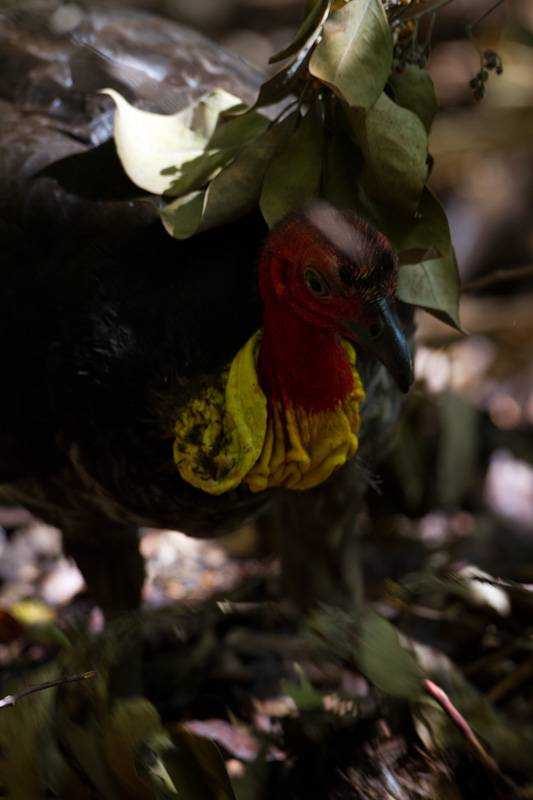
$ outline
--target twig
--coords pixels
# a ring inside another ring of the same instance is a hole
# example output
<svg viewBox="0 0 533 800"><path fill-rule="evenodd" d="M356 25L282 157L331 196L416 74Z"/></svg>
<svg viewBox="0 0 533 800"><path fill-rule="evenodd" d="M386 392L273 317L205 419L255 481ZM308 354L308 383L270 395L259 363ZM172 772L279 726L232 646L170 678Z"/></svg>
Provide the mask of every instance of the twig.
<svg viewBox="0 0 533 800"><path fill-rule="evenodd" d="M426 35L425 40L421 46L422 53L429 49L430 44L432 39L433 31L437 16L436 10L434 11L431 16L429 23L428 28Z"/></svg>
<svg viewBox="0 0 533 800"><path fill-rule="evenodd" d="M389 23L392 32L397 25L401 25L404 40L401 44L404 58L399 58L399 66L405 66L405 63L416 64L422 67L426 65L435 21L439 10L454 0L439 0L433 5L413 13L414 4L412 0L407 4L400 3L397 13L391 12L388 17ZM426 15L430 15L430 19L423 44L419 42L420 22ZM412 29L402 27L412 25ZM410 31L406 36L406 30Z"/></svg>
<svg viewBox="0 0 533 800"><path fill-rule="evenodd" d="M441 0L432 6L419 11L415 14L409 15L409 10L412 6L399 6L399 13L390 21L395 21L400 18L405 21L412 20L417 20L429 14L435 13L443 7L454 1L455 0Z"/></svg>
<svg viewBox="0 0 533 800"><path fill-rule="evenodd" d="M533 264L507 269L499 269L487 275L475 280L469 282L462 285L461 289L461 293L468 292L475 292L497 284L528 277L533 275Z"/></svg>
<svg viewBox="0 0 533 800"><path fill-rule="evenodd" d="M424 679L423 683L426 690L439 704L466 741L468 742L477 758L482 764L486 770L492 773L499 772L499 768L496 762L488 755L465 719L453 705L445 692L438 686L428 679Z"/></svg>
<svg viewBox="0 0 533 800"><path fill-rule="evenodd" d="M519 688L524 683L530 679L533 672L533 655L530 655L507 676L493 685L486 693L486 698L493 703L498 703L505 697Z"/></svg>
<svg viewBox="0 0 533 800"><path fill-rule="evenodd" d="M473 27L483 20L489 15L500 5L505 1L503 0L496 0L496 2L484 12L475 20L465 26L465 30L468 36L480 54L482 54L482 52L478 45L472 32Z"/></svg>
<svg viewBox="0 0 533 800"><path fill-rule="evenodd" d="M93 677L97 674L97 670L91 670L86 672L74 675L62 676L56 679L35 685L30 685L16 694L6 696L0 700L0 708L11 705L15 705L18 700L27 695L70 682L74 682Z"/></svg>
<svg viewBox="0 0 533 800"><path fill-rule="evenodd" d="M533 796L533 790L529 787L519 787L501 771L497 763L485 750L470 726L461 714L453 705L445 692L429 679L423 679L422 683L429 694L438 703L469 745L474 755L483 767L490 778L497 796L503 800L530 800Z"/></svg>
<svg viewBox="0 0 533 800"><path fill-rule="evenodd" d="M518 651L524 650L524 637L520 637L508 642L492 652L483 655L466 665L462 667L462 673L466 678L471 678L483 670L488 670L491 666L508 658L513 655Z"/></svg>

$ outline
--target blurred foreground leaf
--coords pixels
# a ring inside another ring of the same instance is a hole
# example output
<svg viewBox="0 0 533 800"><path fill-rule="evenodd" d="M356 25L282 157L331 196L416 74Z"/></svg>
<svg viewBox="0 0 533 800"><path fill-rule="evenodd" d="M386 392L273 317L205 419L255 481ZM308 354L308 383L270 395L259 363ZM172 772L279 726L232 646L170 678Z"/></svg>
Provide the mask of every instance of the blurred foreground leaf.
<svg viewBox="0 0 533 800"><path fill-rule="evenodd" d="M339 659L354 660L361 673L375 686L391 696L433 704L426 694L421 681L425 676L412 654L404 645L396 628L372 609L367 609L351 614L323 604L319 613L312 619L308 633L313 641L318 645L321 651Z"/></svg>
<svg viewBox="0 0 533 800"><path fill-rule="evenodd" d="M97 675L88 683L71 683L24 697L14 706L0 710L0 785L13 800L44 800L49 789L60 800L82 800L93 796L107 800L223 800L235 800L224 762L216 745L208 739L190 733L181 727L175 730L164 728L156 708L144 697L117 698L112 695L109 684L109 665L114 659L117 640L104 635L98 645L77 642L64 657L70 668L90 664L97 666ZM32 681L40 683L56 678L64 671L60 661L31 675ZM12 693L24 687L9 687Z"/></svg>
<svg viewBox="0 0 533 800"><path fill-rule="evenodd" d="M40 742L46 740L46 734L53 712L57 688L33 694L21 700L14 706L0 709L0 784L8 797L29 800L43 800L46 786L40 773ZM29 684L38 684L57 678L60 673L59 665L53 664L34 671L7 688L5 693L15 694Z"/></svg>
<svg viewBox="0 0 533 800"><path fill-rule="evenodd" d="M300 684L296 685L292 682L286 680L282 680L281 685L282 692L293 700L299 712L319 709L323 709L323 694L313 687L311 683L301 668L297 665L294 665L299 678Z"/></svg>
<svg viewBox="0 0 533 800"><path fill-rule="evenodd" d="M201 798L207 800L235 800L235 795L228 776L224 761L215 743L211 740L201 736L194 735L181 726L171 734L173 747L172 751L168 751L164 759L165 766L179 793L178 796L184 800L197 800Z"/></svg>
<svg viewBox="0 0 533 800"><path fill-rule="evenodd" d="M357 662L361 671L373 684L386 693L396 697L426 702L421 682L424 675L412 654L401 642L398 632L392 624L372 610L365 610L359 619L360 645Z"/></svg>

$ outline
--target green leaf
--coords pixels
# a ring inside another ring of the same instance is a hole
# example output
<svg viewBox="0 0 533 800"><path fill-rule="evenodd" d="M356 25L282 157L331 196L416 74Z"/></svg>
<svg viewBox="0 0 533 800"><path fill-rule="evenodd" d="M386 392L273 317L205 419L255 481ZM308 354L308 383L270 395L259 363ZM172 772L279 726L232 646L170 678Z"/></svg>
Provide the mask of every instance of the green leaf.
<svg viewBox="0 0 533 800"><path fill-rule="evenodd" d="M212 181L207 190L206 204L200 230L208 229L240 217L258 205L264 178L275 155L289 139L294 130L298 112L294 112L281 122L272 126L239 154L235 160Z"/></svg>
<svg viewBox="0 0 533 800"><path fill-rule="evenodd" d="M212 740L194 735L181 726L177 732L172 733L173 750L165 753L163 757L164 764L182 800L236 800L229 777L226 770L224 761L217 746Z"/></svg>
<svg viewBox="0 0 533 800"><path fill-rule="evenodd" d="M331 0L320 0L311 10L306 16L302 24L292 39L288 46L281 51L270 57L269 63L275 63L281 61L297 52L307 44L312 44L317 37L321 27L328 15L331 3Z"/></svg>
<svg viewBox="0 0 533 800"><path fill-rule="evenodd" d="M43 736L37 756L40 772L44 785L62 800L87 800L87 788L82 779L71 765L69 757L59 745L54 735Z"/></svg>
<svg viewBox="0 0 533 800"><path fill-rule="evenodd" d="M0 784L6 797L28 800L43 800L44 790L43 779L39 770L41 751L40 743L51 735L54 707L58 691L56 687L35 693L19 700L14 707L5 707L0 710ZM3 686L2 695L15 694L31 684L37 684L56 679L61 674L58 662L52 662L26 673L23 680L19 679L12 684Z"/></svg>
<svg viewBox="0 0 533 800"><path fill-rule="evenodd" d="M205 202L206 190L194 191L184 196L179 198L163 208L158 209L164 226L168 233L176 239L187 239L197 232L200 223L202 218Z"/></svg>
<svg viewBox="0 0 533 800"><path fill-rule="evenodd" d="M313 43L313 41L298 52L295 55L284 67L267 80L261 85L258 97L250 110L252 110L277 103L287 98L296 88L299 81L306 73Z"/></svg>
<svg viewBox="0 0 533 800"><path fill-rule="evenodd" d="M425 677L414 657L402 644L397 629L373 610L364 610L359 617L360 646L357 663L362 673L377 687L388 694L397 697L415 700L425 703L429 702L421 681Z"/></svg>
<svg viewBox="0 0 533 800"><path fill-rule="evenodd" d="M384 203L398 211L415 214L428 173L428 151L427 134L421 121L414 113L397 105L383 92L372 109L366 114L346 107L346 111L365 159L365 190L369 196Z"/></svg>
<svg viewBox="0 0 533 800"><path fill-rule="evenodd" d="M334 205L353 209L362 215L370 218L375 222L368 210L361 201L362 186L364 163L361 152L353 138L349 138L342 130L336 128L328 144L324 174L323 190L325 199Z"/></svg>
<svg viewBox="0 0 533 800"><path fill-rule="evenodd" d="M157 800L179 800L180 796L164 763L165 756L175 748L169 736L164 737L155 735L149 738L145 745L138 750L135 757L135 764L141 778L154 790Z"/></svg>
<svg viewBox="0 0 533 800"><path fill-rule="evenodd" d="M344 101L351 107L368 110L372 107L381 94L389 75L393 52L392 40L386 15L381 0L354 0L331 15L324 25L322 38L313 53L309 65L309 71L316 78L327 85Z"/></svg>
<svg viewBox="0 0 533 800"><path fill-rule="evenodd" d="M70 719L64 705L59 705L57 712L57 735L61 745L75 763L82 774L89 776L98 793L105 800L116 800L116 789L109 766L103 752L101 736L94 729L93 720L89 718L89 722L85 720L79 724Z"/></svg>
<svg viewBox="0 0 533 800"><path fill-rule="evenodd" d="M449 228L445 212L438 200L428 188L424 188L416 214L399 213L385 204L368 197L363 186L364 172L364 162L361 153L355 144L342 131L337 130L331 140L327 152L324 186L324 197L333 204L351 208L370 221L385 234L394 250L400 255L400 263L414 263L435 256L445 256L450 252L451 244Z"/></svg>
<svg viewBox="0 0 533 800"><path fill-rule="evenodd" d="M229 93L218 89L204 95L182 111L172 115L156 114L139 109L131 105L117 92L110 88L103 91L113 98L117 106L114 125L114 134L118 155L127 174L136 185L155 194L164 194L178 181L184 164L202 157L208 144L218 127L220 115L229 109L241 104L240 99ZM212 170L220 167L220 160L216 158ZM254 119L252 129L258 123ZM207 178L202 173L202 180ZM268 125L268 120L263 124Z"/></svg>
<svg viewBox="0 0 533 800"><path fill-rule="evenodd" d="M438 256L447 256L451 249L451 240L448 222L444 209L438 200L428 187L424 187L423 193L415 216L395 213L381 204L374 204L374 208L378 209L378 227L380 218L383 219L383 231L400 257L400 264L413 263Z"/></svg>
<svg viewBox="0 0 533 800"><path fill-rule="evenodd" d="M428 188L424 188L416 215L396 212L384 204L371 200L366 194L361 184L363 172L363 159L357 148L338 130L331 140L327 153L324 186L324 196L331 202L337 205L353 208L356 212L368 219L385 234L400 259L397 294L405 302L419 306L456 329L461 330L458 314L460 286L457 266L451 243L449 228L445 212L440 203Z"/></svg>
<svg viewBox="0 0 533 800"><path fill-rule="evenodd" d="M287 214L306 204L316 195L319 186L322 167L323 139L322 127L316 109L313 105L299 123L291 137L272 160L266 170L260 200L261 211L268 225L272 226Z"/></svg>
<svg viewBox="0 0 533 800"><path fill-rule="evenodd" d="M322 709L324 706L324 698L322 693L314 688L302 669L297 663L293 666L298 675L300 682L300 686L294 683L284 679L281 682L281 687L282 693L293 700L299 712Z"/></svg>
<svg viewBox="0 0 533 800"><path fill-rule="evenodd" d="M408 64L400 74L394 70L389 78L388 84L393 89L395 102L400 106L408 109L415 113L422 122L427 133L429 133L434 118L438 109L438 104L432 79L428 72L417 65Z"/></svg>
<svg viewBox="0 0 533 800"><path fill-rule="evenodd" d="M458 305L460 289L460 282L455 255L453 248L447 256L401 266L399 272L397 292L399 298L405 302L419 306L448 324L462 331L458 314Z"/></svg>
<svg viewBox="0 0 533 800"><path fill-rule="evenodd" d="M155 791L140 778L135 762L136 754L150 738L165 735L157 709L145 698L141 696L115 700L104 722L102 730L102 745L104 754L111 773L124 794L132 800L155 800Z"/></svg>
<svg viewBox="0 0 533 800"><path fill-rule="evenodd" d="M347 613L335 607L321 604L321 610L311 621L311 626L307 634L319 647L322 654L332 658L354 660L363 675L378 688L392 696L414 700L435 705L425 692L422 681L425 676L414 656L403 644L395 627L373 610L366 608L354 613Z"/></svg>
<svg viewBox="0 0 533 800"><path fill-rule="evenodd" d="M239 153L249 142L253 140L268 128L270 120L255 111L242 116L232 117L217 128L205 146L204 150L200 156L180 164L178 168L179 176L173 179L164 194L172 196L180 196L194 189L198 189L211 179Z"/></svg>
<svg viewBox="0 0 533 800"><path fill-rule="evenodd" d="M165 229L174 237L179 239L187 238L197 232L204 231L238 218L257 206L264 176L270 161L279 148L289 137L294 129L296 112L279 123L272 126L239 153L232 163L219 173L210 184L206 191L193 192L159 210Z"/></svg>

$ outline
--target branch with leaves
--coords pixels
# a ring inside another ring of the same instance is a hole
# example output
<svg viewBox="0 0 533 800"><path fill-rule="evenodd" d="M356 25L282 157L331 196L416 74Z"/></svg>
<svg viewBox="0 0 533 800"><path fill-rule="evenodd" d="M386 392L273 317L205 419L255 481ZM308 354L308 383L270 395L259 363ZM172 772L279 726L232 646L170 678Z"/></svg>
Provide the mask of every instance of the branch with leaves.
<svg viewBox="0 0 533 800"><path fill-rule="evenodd" d="M262 85L255 104L247 109L240 99L218 89L202 97L191 106L169 117L132 108L117 92L106 90L116 101L115 140L125 171L136 184L152 193L174 199L159 209L164 226L178 240L239 218L258 205L268 226L318 196L338 206L350 207L385 233L400 258L399 297L406 302L422 307L458 329L459 278L446 215L439 202L426 185L431 166L427 139L438 107L432 81L425 68L435 13L450 0L422 7L417 0L371 0L343 2L336 0L309 0L301 26L287 47L270 59L273 64L285 59L285 65ZM427 13L432 18L424 39L419 41L419 22ZM272 120L262 109L275 107Z"/></svg>

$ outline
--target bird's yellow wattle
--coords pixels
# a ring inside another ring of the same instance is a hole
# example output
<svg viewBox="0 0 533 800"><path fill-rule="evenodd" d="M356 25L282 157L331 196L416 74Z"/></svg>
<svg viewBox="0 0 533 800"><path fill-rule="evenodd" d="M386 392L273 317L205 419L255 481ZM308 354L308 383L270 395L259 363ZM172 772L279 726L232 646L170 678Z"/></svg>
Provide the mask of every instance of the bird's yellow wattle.
<svg viewBox="0 0 533 800"><path fill-rule="evenodd" d="M182 478L194 486L214 495L221 494L240 484L261 455L267 422L267 401L258 383L256 365L261 345L262 331L257 331L237 354L229 366L223 370L216 383L205 389L182 409L175 424L174 459Z"/></svg>
<svg viewBox="0 0 533 800"><path fill-rule="evenodd" d="M308 489L321 483L356 452L358 444L357 435L360 421L359 406L364 398L364 392L355 365L355 353L350 343L342 342L354 379L354 389L330 409L318 412L272 402L271 415L267 414L267 401L259 385L256 367L261 346L262 330L254 334L220 376L216 384L205 389L182 409L175 424L174 459L181 477L194 486L217 496L244 482L255 492L277 486L298 490Z"/></svg>

